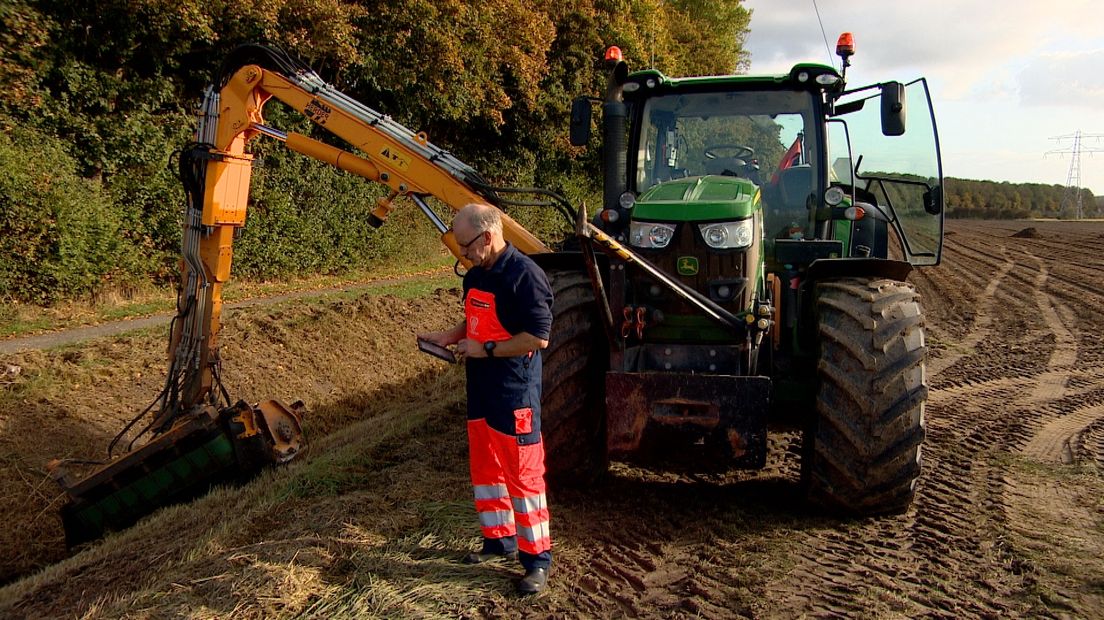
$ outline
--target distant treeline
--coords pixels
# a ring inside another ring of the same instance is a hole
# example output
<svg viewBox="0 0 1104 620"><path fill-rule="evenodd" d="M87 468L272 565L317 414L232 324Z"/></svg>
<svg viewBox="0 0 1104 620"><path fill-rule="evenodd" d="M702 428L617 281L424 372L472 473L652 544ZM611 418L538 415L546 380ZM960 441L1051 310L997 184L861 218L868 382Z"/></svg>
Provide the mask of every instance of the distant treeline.
<svg viewBox="0 0 1104 620"><path fill-rule="evenodd" d="M176 269L183 196L169 157L192 138L195 105L229 51L245 41L274 44L301 58L341 90L419 131L473 166L494 183L561 189L574 202L600 194L597 149L575 149L567 143L567 123L572 97L603 92L602 51L617 43L633 67L655 66L672 75L731 73L747 65L743 44L750 17L738 0L498 0L489 3L458 0L267 0L263 2L212 2L208 0L0 0L0 298L44 303L141 282L169 280ZM263 142L255 150L265 164L255 170L248 224L235 247L235 275L256 278L278 278L300 273L334 272L402 258L408 248L434 242L409 204L379 231L366 224L380 188ZM272 103L265 110L270 125L333 140L287 109ZM534 231L549 232L559 224L550 212L530 210L513 214Z"/></svg>
<svg viewBox="0 0 1104 620"><path fill-rule="evenodd" d="M1076 217L1077 194L1060 185L1051 185L1032 183L1015 183L945 178L947 216L953 218L998 219L1016 219L1036 217L1072 219ZM1104 196L1095 198L1090 190L1082 188L1080 192L1082 205L1082 217L1104 217Z"/></svg>

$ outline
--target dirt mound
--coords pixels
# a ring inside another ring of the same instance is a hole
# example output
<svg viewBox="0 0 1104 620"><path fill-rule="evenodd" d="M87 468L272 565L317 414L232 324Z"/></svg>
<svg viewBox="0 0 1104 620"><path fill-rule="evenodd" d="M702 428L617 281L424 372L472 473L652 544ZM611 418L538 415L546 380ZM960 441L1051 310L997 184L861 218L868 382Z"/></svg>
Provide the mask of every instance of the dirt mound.
<svg viewBox="0 0 1104 620"><path fill-rule="evenodd" d="M1035 227L1029 227L1021 230L1011 235L1011 237L1016 238L1032 238L1030 239L1038 238L1041 236L1038 231Z"/></svg>
<svg viewBox="0 0 1104 620"><path fill-rule="evenodd" d="M0 583L67 556L58 511L65 498L45 472L45 463L52 458L104 460L109 440L156 396L165 380L165 330L161 328L130 336L101 340L87 346L24 353L5 359L6 365L20 367L21 373L0 384L0 492L0 519L7 525L0 534ZM304 399L311 411L304 423L304 431L311 441L361 418L366 400L380 397L384 387L403 383L423 372L441 368L441 364L415 352L413 335L417 330L446 328L460 318L459 291L440 291L428 297L414 300L373 296L328 303L294 303L237 311L224 322L220 336L224 380L232 396L254 402L267 398Z"/></svg>

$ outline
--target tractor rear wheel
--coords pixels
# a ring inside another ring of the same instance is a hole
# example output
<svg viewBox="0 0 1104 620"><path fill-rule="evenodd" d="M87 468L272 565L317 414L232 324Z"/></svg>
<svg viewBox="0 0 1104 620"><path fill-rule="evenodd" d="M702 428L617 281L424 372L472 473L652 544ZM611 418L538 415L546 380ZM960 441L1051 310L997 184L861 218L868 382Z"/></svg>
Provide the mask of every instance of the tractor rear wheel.
<svg viewBox="0 0 1104 620"><path fill-rule="evenodd" d="M607 466L605 430L604 389L608 352L598 318L596 302L588 275L578 271L549 269L547 274L554 293L553 320L549 345L543 352L542 435L545 443L547 475L550 479L564 481L590 479L606 471Z"/></svg>
<svg viewBox="0 0 1104 620"><path fill-rule="evenodd" d="M925 375L925 344L918 295L910 284L888 279L852 278L818 282L816 292L819 349L817 406L813 423L806 433L802 476L810 501L853 516L903 512L911 505L921 468L921 445L925 436L924 406L928 392Z"/></svg>

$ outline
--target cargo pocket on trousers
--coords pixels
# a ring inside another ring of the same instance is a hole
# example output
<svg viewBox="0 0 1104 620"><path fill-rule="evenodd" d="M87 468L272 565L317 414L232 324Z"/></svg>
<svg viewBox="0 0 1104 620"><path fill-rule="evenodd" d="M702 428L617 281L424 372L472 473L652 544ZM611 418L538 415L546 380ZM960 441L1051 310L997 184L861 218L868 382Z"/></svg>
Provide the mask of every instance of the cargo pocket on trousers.
<svg viewBox="0 0 1104 620"><path fill-rule="evenodd" d="M514 409L515 429L515 435L526 435L532 432L532 419L533 413L531 408Z"/></svg>

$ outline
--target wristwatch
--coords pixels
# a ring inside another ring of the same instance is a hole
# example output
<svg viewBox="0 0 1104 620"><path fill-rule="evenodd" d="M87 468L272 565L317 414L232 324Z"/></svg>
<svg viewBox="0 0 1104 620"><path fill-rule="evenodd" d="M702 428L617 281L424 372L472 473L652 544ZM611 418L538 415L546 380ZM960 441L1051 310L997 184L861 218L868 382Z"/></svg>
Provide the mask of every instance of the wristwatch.
<svg viewBox="0 0 1104 620"><path fill-rule="evenodd" d="M495 357L494 353L496 346L496 341L486 341L483 345L484 350L488 358L492 358Z"/></svg>

